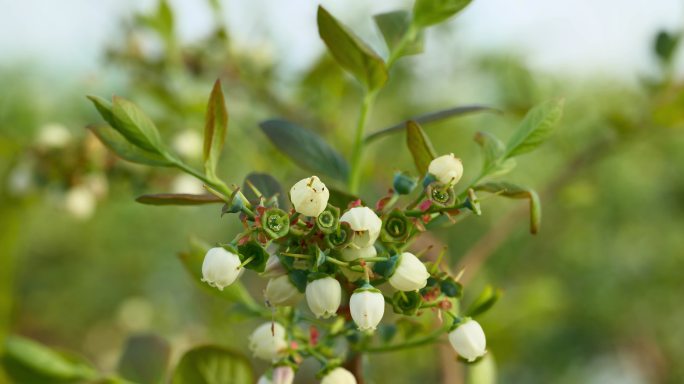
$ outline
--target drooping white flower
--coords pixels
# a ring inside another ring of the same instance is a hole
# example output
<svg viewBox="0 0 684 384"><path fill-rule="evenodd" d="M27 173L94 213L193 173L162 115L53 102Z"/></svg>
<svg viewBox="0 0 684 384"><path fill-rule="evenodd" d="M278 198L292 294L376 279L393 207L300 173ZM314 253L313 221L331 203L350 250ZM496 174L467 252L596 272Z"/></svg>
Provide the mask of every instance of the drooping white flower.
<svg viewBox="0 0 684 384"><path fill-rule="evenodd" d="M227 286L231 285L239 276L244 268L240 268L241 261L237 255L221 247L215 247L208 250L205 256L202 267L202 272L203 276L202 281L207 283L211 286L222 290Z"/></svg>
<svg viewBox="0 0 684 384"><path fill-rule="evenodd" d="M358 384L353 374L349 371L341 367L337 367L325 375L321 380L321 384Z"/></svg>
<svg viewBox="0 0 684 384"><path fill-rule="evenodd" d="M266 360L271 361L276 359L283 354L287 347L286 332L283 326L276 322L267 322L256 328L249 338L249 347L255 357Z"/></svg>
<svg viewBox="0 0 684 384"><path fill-rule="evenodd" d="M279 306L283 306L294 305L301 299L302 295L296 287L292 283L288 275L283 275L278 277L270 279L265 290L264 295L270 305Z"/></svg>
<svg viewBox="0 0 684 384"><path fill-rule="evenodd" d="M409 252L403 252L400 256L397 262L396 268L390 277L389 280L390 285L396 289L402 291L414 291L425 287L428 279L430 275L425 266L416 256Z"/></svg>
<svg viewBox="0 0 684 384"><path fill-rule="evenodd" d="M327 206L329 198L329 190L321 180L316 175L303 179L294 184L290 190L290 199L296 211L305 216L317 217L320 213L324 211Z"/></svg>
<svg viewBox="0 0 684 384"><path fill-rule="evenodd" d="M71 141L72 137L71 133L64 125L57 123L48 123L40 128L37 139L37 144L42 147L51 149L56 148L63 148Z"/></svg>
<svg viewBox="0 0 684 384"><path fill-rule="evenodd" d="M333 277L328 276L314 280L308 283L305 292L308 306L317 318L328 318L335 315L341 303L341 287L339 282Z"/></svg>
<svg viewBox="0 0 684 384"><path fill-rule="evenodd" d="M378 256L377 255L377 249L372 245L364 248L347 247L341 250L340 253L341 259L347 262L349 262L360 259L366 259ZM348 268L341 268L341 270L348 280L353 282L363 277L365 273L361 272L353 271ZM372 262L367 262L368 267L372 267L374 263Z"/></svg>
<svg viewBox="0 0 684 384"><path fill-rule="evenodd" d="M448 337L451 344L455 351L462 357L468 361L471 362L482 356L486 353L486 339L484 331L478 322L468 318L465 322L459 325L449 333Z"/></svg>
<svg viewBox="0 0 684 384"><path fill-rule="evenodd" d="M279 366L274 369L269 374L265 374L261 376L257 383L258 384L292 384L294 379L295 374L293 369L289 366Z"/></svg>
<svg viewBox="0 0 684 384"><path fill-rule="evenodd" d="M172 142L172 146L176 152L185 158L192 159L196 159L201 157L203 149L203 140L201 135L196 130L186 129L175 136Z"/></svg>
<svg viewBox="0 0 684 384"><path fill-rule="evenodd" d="M463 174L463 166L461 160L457 158L452 153L435 158L431 161L428 168L428 173L432 174L440 183L454 185L460 180Z"/></svg>
<svg viewBox="0 0 684 384"><path fill-rule="evenodd" d="M351 245L360 248L364 248L373 245L377 239L382 229L382 221L373 210L367 207L353 207L344 213L340 218L340 222L347 222L356 233Z"/></svg>
<svg viewBox="0 0 684 384"><path fill-rule="evenodd" d="M352 318L361 331L375 330L384 315L385 302L383 294L377 289L369 285L356 289L350 298L350 310Z"/></svg>
<svg viewBox="0 0 684 384"><path fill-rule="evenodd" d="M90 188L84 185L78 185L71 188L67 193L65 197L64 204L65 209L73 216L78 219L84 220L90 218L94 213L96 206L96 197Z"/></svg>

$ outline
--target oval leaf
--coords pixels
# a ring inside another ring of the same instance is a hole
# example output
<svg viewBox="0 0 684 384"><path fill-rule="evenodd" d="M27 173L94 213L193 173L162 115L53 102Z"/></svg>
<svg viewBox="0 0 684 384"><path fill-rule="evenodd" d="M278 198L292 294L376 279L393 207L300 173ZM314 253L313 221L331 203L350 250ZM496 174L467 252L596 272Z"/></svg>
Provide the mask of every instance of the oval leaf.
<svg viewBox="0 0 684 384"><path fill-rule="evenodd" d="M113 127L117 130L132 143L148 151L158 153L162 153L159 133L155 125L139 107L133 103L121 97L114 96L112 106L112 112L114 119L114 123Z"/></svg>
<svg viewBox="0 0 684 384"><path fill-rule="evenodd" d="M215 177L216 168L221 152L223 148L226 134L228 121L228 114L221 85L220 80L216 80L208 102L205 120L204 141L204 165L206 174L211 177Z"/></svg>
<svg viewBox="0 0 684 384"><path fill-rule="evenodd" d="M406 129L407 145L413 157L415 165L420 175L424 175L427 173L430 162L436 157L436 153L428 137L422 128L414 121L408 121L406 124Z"/></svg>
<svg viewBox="0 0 684 384"><path fill-rule="evenodd" d="M332 55L339 64L353 75L370 90L374 90L383 86L387 80L388 76L386 67L384 61L369 47L337 20L326 10L319 5L317 18L319 34L325 43Z"/></svg>
<svg viewBox="0 0 684 384"><path fill-rule="evenodd" d="M471 317L475 317L484 313L490 309L499 299L501 297L502 293L501 289L495 289L491 286L487 285L480 295L468 308L465 312L466 316Z"/></svg>
<svg viewBox="0 0 684 384"><path fill-rule="evenodd" d="M390 12L379 14L374 16L374 20L384 39L388 47L390 52L398 48L404 36L408 33L411 21L411 16L409 12L404 10ZM423 52L423 35L418 35L406 44L401 50L400 54L401 56L417 54Z"/></svg>
<svg viewBox="0 0 684 384"><path fill-rule="evenodd" d="M414 7L414 23L420 27L424 27L439 23L453 16L462 10L473 1L471 0L416 0Z"/></svg>
<svg viewBox="0 0 684 384"><path fill-rule="evenodd" d="M70 354L59 352L33 341L19 336L12 336L7 338L4 353L2 357L2 365L8 376L18 383L59 383L79 381L93 379L97 376L97 372L81 358Z"/></svg>
<svg viewBox="0 0 684 384"><path fill-rule="evenodd" d="M118 156L123 159L135 163L144 164L154 166L173 166L170 162L161 155L147 151L136 146L127 141L121 134L109 126L103 125L91 125L86 127L108 148Z"/></svg>
<svg viewBox="0 0 684 384"><path fill-rule="evenodd" d="M174 373L172 384L252 384L254 380L252 368L248 360L245 356L219 346L203 346L188 351L181 359Z"/></svg>
<svg viewBox="0 0 684 384"><path fill-rule="evenodd" d="M548 101L536 106L529 111L523 120L515 133L508 142L505 157L512 157L527 153L533 150L537 147L551 135L561 118L564 104L564 99L554 101Z"/></svg>
<svg viewBox="0 0 684 384"><path fill-rule="evenodd" d="M151 194L139 196L136 201L143 204L152 205L179 205L183 206L192 205L199 205L217 203L225 203L222 199L210 194L197 195L193 194L173 194L169 193L167 194Z"/></svg>
<svg viewBox="0 0 684 384"><path fill-rule="evenodd" d="M163 339L155 335L136 335L128 339L118 365L118 373L124 378L133 382L149 384L163 383L169 361L171 349L168 343Z"/></svg>
<svg viewBox="0 0 684 384"><path fill-rule="evenodd" d="M313 132L288 121L277 119L261 122L260 126L262 130L274 145L283 153L289 157L299 166L305 169L313 172L323 174L344 181L348 178L349 167L344 158L319 136Z"/></svg>

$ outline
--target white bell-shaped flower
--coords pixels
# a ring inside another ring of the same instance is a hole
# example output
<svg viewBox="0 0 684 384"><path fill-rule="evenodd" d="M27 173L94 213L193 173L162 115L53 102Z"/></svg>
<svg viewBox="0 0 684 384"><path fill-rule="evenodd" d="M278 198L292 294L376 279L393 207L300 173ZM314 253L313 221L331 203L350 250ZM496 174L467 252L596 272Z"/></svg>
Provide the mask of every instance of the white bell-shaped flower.
<svg viewBox="0 0 684 384"><path fill-rule="evenodd" d="M284 275L270 279L265 290L264 295L269 304L275 306L283 306L294 305L301 299L302 295L291 281L288 275Z"/></svg>
<svg viewBox="0 0 684 384"><path fill-rule="evenodd" d="M425 287L428 279L430 275L425 266L416 256L409 252L405 252L400 255L395 269L389 280L390 285L396 289L402 291L414 291Z"/></svg>
<svg viewBox="0 0 684 384"><path fill-rule="evenodd" d="M220 290L230 285L238 278L242 271L240 266L241 262L237 255L221 247L215 247L208 250L205 256L202 267L202 272L203 276L202 281L208 283L210 286L218 288Z"/></svg>
<svg viewBox="0 0 684 384"><path fill-rule="evenodd" d="M449 333L448 337L451 344L455 351L462 357L468 361L471 362L486 354L486 339L484 331L478 322L468 318L465 322L459 325Z"/></svg>
<svg viewBox="0 0 684 384"><path fill-rule="evenodd" d="M385 302L383 294L377 289L369 285L364 285L363 287L356 289L350 298L350 310L352 318L360 331L374 331L384 315Z"/></svg>
<svg viewBox="0 0 684 384"><path fill-rule="evenodd" d="M354 207L343 213L340 219L340 222L347 222L351 228L356 233L351 245L360 248L364 248L373 245L377 239L382 229L382 221L373 210L367 207Z"/></svg>
<svg viewBox="0 0 684 384"><path fill-rule="evenodd" d="M428 173L432 174L440 183L453 185L456 184L461 178L463 174L463 166L461 160L457 158L452 153L435 158L431 161L428 168Z"/></svg>
<svg viewBox="0 0 684 384"><path fill-rule="evenodd" d="M295 374L293 369L289 366L280 366L273 369L270 373L262 375L258 380L257 384L292 384L294 379Z"/></svg>
<svg viewBox="0 0 684 384"><path fill-rule="evenodd" d="M276 359L282 355L287 347L286 332L283 326L276 322L269 322L263 324L254 330L249 339L249 348L255 357L266 360L271 361Z"/></svg>
<svg viewBox="0 0 684 384"><path fill-rule="evenodd" d="M341 287L339 282L333 277L328 276L314 280L308 283L305 292L308 306L317 318L328 318L335 315L341 303Z"/></svg>
<svg viewBox="0 0 684 384"><path fill-rule="evenodd" d="M356 379L352 373L344 368L340 367L337 367L326 374L321 380L321 384L357 384Z"/></svg>
<svg viewBox="0 0 684 384"><path fill-rule="evenodd" d="M329 198L329 190L321 180L316 175L303 179L294 184L290 190L290 199L296 211L305 216L317 217L320 213L324 211L327 206Z"/></svg>
<svg viewBox="0 0 684 384"><path fill-rule="evenodd" d="M372 245L364 248L347 247L341 250L340 253L341 259L347 262L349 262L360 259L366 259L378 256L377 255L377 249ZM352 282L364 277L364 273L351 270L348 268L341 268L341 270L348 280ZM373 266L374 262L368 262L367 264L370 269Z"/></svg>

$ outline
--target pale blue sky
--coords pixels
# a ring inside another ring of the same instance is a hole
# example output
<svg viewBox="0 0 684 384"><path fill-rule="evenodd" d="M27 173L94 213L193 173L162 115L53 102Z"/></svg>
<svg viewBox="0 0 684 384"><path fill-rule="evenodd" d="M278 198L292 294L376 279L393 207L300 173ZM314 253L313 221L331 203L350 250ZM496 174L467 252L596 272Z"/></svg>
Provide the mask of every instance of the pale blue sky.
<svg viewBox="0 0 684 384"><path fill-rule="evenodd" d="M653 34L661 27L676 28L684 26L684 3L680 0L477 0L453 22L453 45L464 55L483 50L515 51L523 54L532 66L541 70L581 76L600 74L631 80L653 67L653 61L647 54ZM112 0L30 0L22 1L0 0L0 60L4 65L15 60L35 61L45 68L68 72L76 75L94 71L105 41L116 34L119 20L134 9L153 5L156 1ZM316 33L315 13L318 2L307 0L226 0L226 14L236 39L242 44L257 44L268 49L272 54L283 56L288 69L301 69L324 48ZM359 19L358 15L375 13L409 6L412 2L400 0L326 0L321 2L334 14L357 30L366 39L377 42L378 36L369 19ZM197 0L171 0L174 8L180 12L179 27L182 36L189 39L202 35L210 16L204 2ZM434 40L429 40L434 54Z"/></svg>

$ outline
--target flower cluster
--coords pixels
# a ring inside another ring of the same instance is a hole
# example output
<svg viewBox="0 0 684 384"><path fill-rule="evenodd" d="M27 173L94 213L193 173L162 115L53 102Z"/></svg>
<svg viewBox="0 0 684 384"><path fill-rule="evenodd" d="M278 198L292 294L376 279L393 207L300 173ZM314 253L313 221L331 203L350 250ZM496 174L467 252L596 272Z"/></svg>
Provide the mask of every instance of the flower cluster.
<svg viewBox="0 0 684 384"><path fill-rule="evenodd" d="M459 196L454 189L463 174L462 162L451 153L432 160L422 183L403 174L395 175L393 189L372 208L355 199L342 208L330 203L333 193L316 175L300 180L291 187L288 195L293 208L287 211L278 206L278 200L260 195L258 201L251 205L252 210L242 210L241 217L245 230L228 243L210 249L206 254L202 268L203 281L221 290L233 284L245 269L250 269L269 279L264 292L265 304L270 307L296 306L303 298L315 319L311 319L312 325L324 319L336 318L328 329L329 335L358 333L363 336L372 334L382 321L387 305L398 315L416 316L429 307L451 315L453 322L447 329L452 346L464 360L473 361L486 353L485 335L476 320L458 316L451 312L453 300L460 297L462 288L457 280L441 268L440 261L422 261L422 251L414 253L407 250L411 240L442 216L450 218L466 208L476 212L480 209L472 189ZM260 383L291 383L297 366L302 357L313 356L325 364L319 375L323 383L355 383L355 377L321 347L319 330L313 325L309 335L302 336L295 324L271 321L257 328L251 336L249 346L255 356L273 362L273 369L262 377ZM402 208L397 208L401 197L416 192L416 197Z"/></svg>

